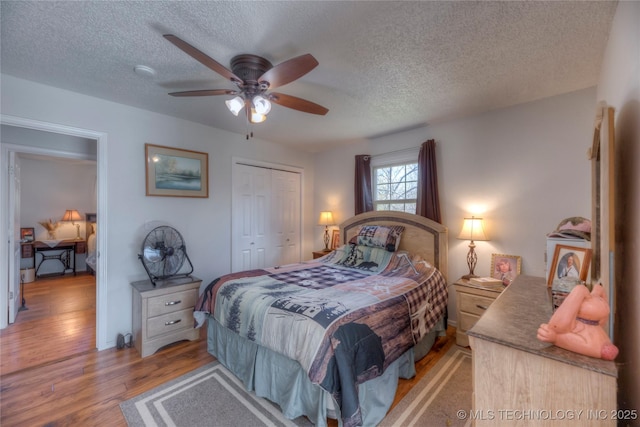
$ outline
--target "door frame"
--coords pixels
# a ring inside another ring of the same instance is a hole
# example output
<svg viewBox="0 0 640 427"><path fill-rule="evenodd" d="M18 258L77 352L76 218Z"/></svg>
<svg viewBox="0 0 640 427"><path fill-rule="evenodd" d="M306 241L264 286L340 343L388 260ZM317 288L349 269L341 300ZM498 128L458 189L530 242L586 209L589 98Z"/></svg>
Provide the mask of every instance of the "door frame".
<svg viewBox="0 0 640 427"><path fill-rule="evenodd" d="M19 228L21 227L20 218L20 159L17 152L8 150L7 162L8 168L7 173L3 176L8 177L6 185L9 203L9 208L7 211L7 229L13 238L8 241L8 252L7 279L9 295L8 300L8 324L15 323L20 307L21 302L24 298L23 292L23 286L20 286L21 278L20 261L21 263L21 250L18 242ZM14 203L10 203L13 199Z"/></svg>
<svg viewBox="0 0 640 427"><path fill-rule="evenodd" d="M106 286L108 282L107 271L107 242L108 234L107 229L108 221L107 214L107 133L93 130L73 127L59 124L0 114L0 124L90 139L95 140L97 145L97 156L96 160L97 174L97 226L101 231L96 242L97 254L100 260L97 264L96 277L96 344L98 351L107 348L107 291ZM9 210L7 189L4 183L0 188L0 225L0 241L10 243L0 245L0 271L8 271L9 258L8 248L13 246L13 236L6 227L8 220L6 216ZM8 327L8 278L2 277L0 281L0 330ZM3 148L0 152L0 162L3 166L2 174L9 173L6 169L7 164L3 157L4 152L8 150L23 152L46 151L65 157L64 153L58 151L19 146L12 146L2 143Z"/></svg>

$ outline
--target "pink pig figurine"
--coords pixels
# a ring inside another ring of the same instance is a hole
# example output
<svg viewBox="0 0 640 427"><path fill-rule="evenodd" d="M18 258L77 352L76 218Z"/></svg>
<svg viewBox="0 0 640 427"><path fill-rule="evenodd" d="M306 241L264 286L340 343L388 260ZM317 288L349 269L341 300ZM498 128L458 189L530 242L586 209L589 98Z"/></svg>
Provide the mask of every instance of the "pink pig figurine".
<svg viewBox="0 0 640 427"><path fill-rule="evenodd" d="M537 333L537 338L541 341L551 343L561 348L577 353L606 360L614 360L620 350L612 343L602 326L609 314L610 310L603 287L599 284L593 286L591 293L585 285L579 285L572 289L569 294L553 314L548 324L541 324Z"/></svg>

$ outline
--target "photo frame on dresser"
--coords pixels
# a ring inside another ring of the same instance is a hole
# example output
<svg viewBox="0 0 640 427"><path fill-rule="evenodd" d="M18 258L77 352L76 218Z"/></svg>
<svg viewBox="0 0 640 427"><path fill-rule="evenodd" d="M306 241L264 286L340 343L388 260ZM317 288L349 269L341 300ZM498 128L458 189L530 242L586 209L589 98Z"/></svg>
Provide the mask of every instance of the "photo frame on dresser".
<svg viewBox="0 0 640 427"><path fill-rule="evenodd" d="M591 249L577 246L561 245L556 245L551 265L547 284L550 288L555 281L567 278L583 281L586 281L588 276L592 253Z"/></svg>
<svg viewBox="0 0 640 427"><path fill-rule="evenodd" d="M34 228L21 228L20 231L20 236L22 241L25 242L30 242L34 241L34 236L35 236L34 232Z"/></svg>
<svg viewBox="0 0 640 427"><path fill-rule="evenodd" d="M335 229L333 230L332 231L332 235L330 249L334 250L338 248L340 244L340 233L339 229Z"/></svg>
<svg viewBox="0 0 640 427"><path fill-rule="evenodd" d="M502 254L492 254L490 272L491 277L501 280L504 285L509 285L515 278L515 277L521 273L521 268L522 260L521 256Z"/></svg>

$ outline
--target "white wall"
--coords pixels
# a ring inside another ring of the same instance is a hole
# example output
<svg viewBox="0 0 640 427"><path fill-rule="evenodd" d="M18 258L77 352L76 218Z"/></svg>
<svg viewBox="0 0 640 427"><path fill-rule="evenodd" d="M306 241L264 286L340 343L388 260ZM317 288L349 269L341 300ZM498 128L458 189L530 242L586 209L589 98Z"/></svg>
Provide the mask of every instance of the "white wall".
<svg viewBox="0 0 640 427"><path fill-rule="evenodd" d="M436 139L440 199L444 225L449 228L449 283L467 273L466 257L469 242L456 239L465 216L475 213L484 216L491 241L477 243L478 264L474 273L481 275L489 274L492 253L519 255L522 259L522 274L545 276L545 262L546 234L552 232L562 219L573 216L591 217L591 172L586 153L591 144L596 106L595 87L465 119L429 126L373 140L355 142L346 148L327 151L316 156L316 210L332 209L341 222L354 214L353 192L354 158L356 154L379 154L417 146L428 139ZM450 319L455 322L455 295L451 287L449 309Z"/></svg>
<svg viewBox="0 0 640 427"><path fill-rule="evenodd" d="M618 409L640 410L640 266L638 262L638 249L640 245L640 27L640 2L620 2L617 8L603 61L601 76L596 97L615 108L615 133L616 225L615 247L616 285L614 343L621 349L616 361L618 368Z"/></svg>
<svg viewBox="0 0 640 427"><path fill-rule="evenodd" d="M46 229L38 223L49 220L61 223L55 234L58 239L72 239L77 236L77 228L69 222L59 222L67 209L77 209L84 219L84 213L96 213L95 187L96 183L96 167L95 162L87 162L71 161L64 159L22 158L20 162L21 193L20 204L20 226L34 228L36 240L48 239ZM62 265L56 261L44 261L40 267L38 274L61 272ZM85 260L86 254L76 254L76 271L82 271L86 270ZM21 259L21 268L33 267L31 259ZM85 238L85 221L79 221L81 237ZM38 255L36 262L40 260Z"/></svg>
<svg viewBox="0 0 640 427"><path fill-rule="evenodd" d="M177 228L185 239L188 253L195 267L194 274L207 283L230 270L231 178L232 156L294 166L304 169L303 196L312 194L314 169L311 155L257 139L246 141L244 136L190 122L15 78L11 76L1 75L1 112L6 115L36 120L107 133L107 216L101 219L108 227L108 251L106 317L108 321L105 348L115 346L116 334L130 331L132 318L130 282L148 278L137 257L142 241L153 221L161 221ZM144 143L186 148L209 153L209 199L145 197L145 174ZM311 229L315 220L312 199L303 199L303 256L313 250Z"/></svg>

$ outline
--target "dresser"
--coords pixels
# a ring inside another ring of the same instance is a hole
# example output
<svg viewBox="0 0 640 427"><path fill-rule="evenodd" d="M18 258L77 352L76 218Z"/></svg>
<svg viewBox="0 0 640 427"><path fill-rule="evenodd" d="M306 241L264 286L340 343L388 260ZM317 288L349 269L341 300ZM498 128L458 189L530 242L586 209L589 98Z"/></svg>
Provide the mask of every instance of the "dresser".
<svg viewBox="0 0 640 427"><path fill-rule="evenodd" d="M191 276L170 279L156 282L156 287L148 279L131 283L133 290L133 335L134 345L143 358L156 352L161 347L183 340L197 340L200 335L199 329L195 329L193 313L195 304L198 298L201 279Z"/></svg>
<svg viewBox="0 0 640 427"><path fill-rule="evenodd" d="M518 276L503 292L471 329L467 331L472 349L473 419L476 426L588 426L599 427L616 425L616 418L624 415L617 412L617 369L614 362L590 357L559 348L549 343L539 341L536 336L539 325L548 322L553 313L551 296L544 277Z"/></svg>
<svg viewBox="0 0 640 427"><path fill-rule="evenodd" d="M500 294L504 287L487 286L475 285L468 280L461 278L453 284L456 292L456 312L457 316L456 339L456 344L463 347L469 346L469 341L466 332L477 322L480 317Z"/></svg>

